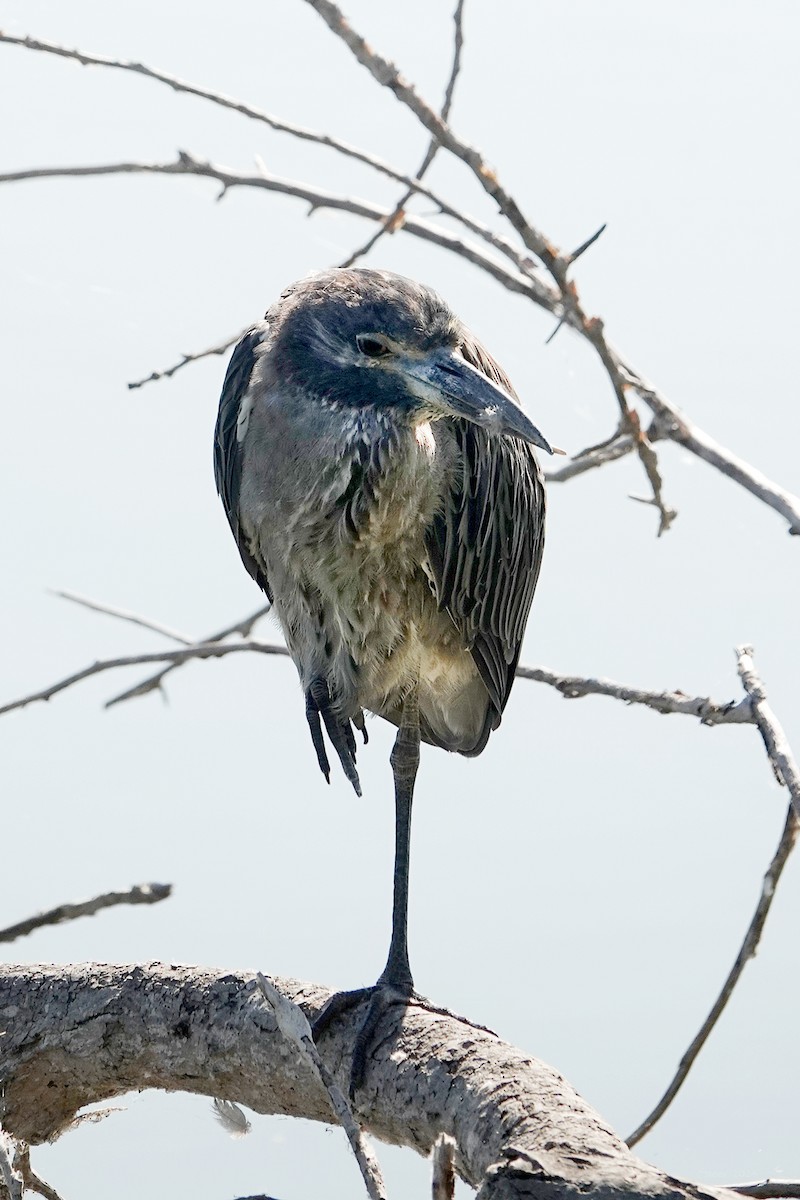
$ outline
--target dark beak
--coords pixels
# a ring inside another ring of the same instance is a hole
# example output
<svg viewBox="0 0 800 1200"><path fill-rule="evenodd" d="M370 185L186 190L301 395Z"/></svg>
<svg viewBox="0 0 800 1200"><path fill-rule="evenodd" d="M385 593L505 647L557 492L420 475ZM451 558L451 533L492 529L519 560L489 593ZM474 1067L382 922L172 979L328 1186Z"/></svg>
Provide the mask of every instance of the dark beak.
<svg viewBox="0 0 800 1200"><path fill-rule="evenodd" d="M437 350L424 359L402 361L402 370L416 395L442 416L457 416L476 424L493 434L519 437L551 454L564 452L552 446L530 420L517 402L504 390L486 377L458 354L442 350Z"/></svg>

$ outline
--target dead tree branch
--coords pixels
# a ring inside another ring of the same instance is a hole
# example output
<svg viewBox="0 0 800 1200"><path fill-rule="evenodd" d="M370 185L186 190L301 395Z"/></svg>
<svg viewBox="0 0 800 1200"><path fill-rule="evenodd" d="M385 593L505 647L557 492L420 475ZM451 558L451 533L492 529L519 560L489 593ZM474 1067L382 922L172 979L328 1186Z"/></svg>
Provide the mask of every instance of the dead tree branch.
<svg viewBox="0 0 800 1200"><path fill-rule="evenodd" d="M160 371L153 371L147 376L138 380L128 382L127 386L129 390L138 389L151 382L173 377L176 373L188 365L208 357L222 355L231 347L240 340L246 330L242 329L237 333L219 343L198 352L183 354L178 362L167 368Z"/></svg>
<svg viewBox="0 0 800 1200"><path fill-rule="evenodd" d="M94 611L134 624L189 647L194 644L194 640L176 631L133 612L98 602L68 590L53 590L53 595Z"/></svg>
<svg viewBox="0 0 800 1200"><path fill-rule="evenodd" d="M171 672L184 664L172 663L132 687L106 701L105 707L110 708L129 699L144 695L155 690L161 690L164 678ZM202 640L207 643L221 642L230 636L238 635L245 639L249 638L251 632L256 623L270 611L272 605L268 603L258 609L247 617L212 634Z"/></svg>
<svg viewBox="0 0 800 1200"><path fill-rule="evenodd" d="M326 209L346 212L381 224L391 216L391 210L356 198L341 196L292 180L272 175L262 167L256 174L246 174L199 159L182 150L175 161L168 163L127 162L95 165L28 169L0 174L0 184L47 178L89 177L123 174L155 174L203 177L213 179L222 185L221 198L231 187L252 187L287 195L308 202L311 212ZM526 296L551 312L554 300L546 284L532 272L524 269L513 270L478 246L421 217L408 215L402 226L406 232L454 253L478 266L509 290ZM497 249L506 252L510 244L464 214L457 218ZM457 211L445 205L444 215L456 215Z"/></svg>
<svg viewBox="0 0 800 1200"><path fill-rule="evenodd" d="M328 1097L332 1108L347 1137L363 1178L370 1200L386 1200L385 1186L379 1164L367 1142L346 1098L315 1045L309 1021L301 1008L282 994L280 990L259 971L256 976L259 989L274 1015L280 1035L295 1048L317 1076Z"/></svg>
<svg viewBox="0 0 800 1200"><path fill-rule="evenodd" d="M792 533L800 533L800 499L780 489L691 424L670 404L652 390L641 375L625 363L607 340L601 319L588 316L582 308L575 284L569 278L569 270L587 243L573 253L562 254L527 218L478 149L457 137L447 123L423 100L392 63L373 50L345 18L338 6L329 0L305 0L381 86L387 87L442 146L470 168L477 182L497 204L500 211L554 281L557 298L551 309L561 320L580 333L595 349L610 379L627 433L641 460L652 489L652 502L660 513L659 534L668 528L676 513L663 503L662 484L652 444L627 401L627 391L632 388L656 414L665 418L666 434L703 458L784 516Z"/></svg>
<svg viewBox="0 0 800 1200"><path fill-rule="evenodd" d="M757 906L735 961L716 1000L697 1034L682 1057L678 1069L658 1103L627 1140L629 1146L634 1146L651 1130L668 1109L688 1075L702 1048L725 1008L748 961L755 956L780 877L797 839L799 824L792 805L790 805L781 839L765 874Z"/></svg>
<svg viewBox="0 0 800 1200"><path fill-rule="evenodd" d="M293 1042L284 1038L253 977L177 966L45 966L0 967L0 1078L3 1083L3 1123L10 1135L35 1146L69 1127L80 1107L139 1087L219 1096L262 1113L277 1113L330 1123L330 1101L317 1076ZM363 1088L357 1093L357 1114L360 1125L380 1139L407 1146L427 1157L443 1131L456 1142L455 1169L483 1200L519 1200L556 1195L577 1200L702 1200L732 1196L722 1190L678 1182L637 1159L625 1144L555 1071L484 1031L418 1007L395 1007L384 1016ZM339 1018L319 1048L341 1091L345 1090L361 1012L357 1010ZM319 986L275 979L272 984L312 1020L329 994Z"/></svg>
<svg viewBox="0 0 800 1200"><path fill-rule="evenodd" d="M737 660L738 672L751 703L752 711L777 781L788 789L796 818L800 821L800 772L782 728L767 702L764 685L756 671L753 659L753 647L744 645L737 648Z"/></svg>
<svg viewBox="0 0 800 1200"><path fill-rule="evenodd" d="M102 894L84 902L65 903L21 921L0 931L0 943L10 943L44 926L54 925L86 916L91 916L103 909L120 905L154 904L166 899L172 894L172 884L151 883L135 886L124 892L113 892Z"/></svg>
<svg viewBox="0 0 800 1200"><path fill-rule="evenodd" d="M517 677L546 684L556 689L567 699L578 699L593 694L619 700L628 705L642 705L662 714L679 714L695 717L704 725L737 724L756 724L749 700L720 703L706 697L692 696L680 691L656 691L634 688L605 679L558 674L545 668L520 665L516 672ZM247 638L239 642L207 641L176 650L166 650L101 660L41 690L0 706L0 715L22 708L39 701L47 701L62 691L97 674L123 667L166 661L172 669L195 659L222 658L229 654L248 653L285 656L289 653L284 645ZM157 684L150 679L129 692L114 698L109 705L154 689Z"/></svg>
<svg viewBox="0 0 800 1200"><path fill-rule="evenodd" d="M396 205L392 213L378 230L359 248L354 251L339 265L344 268L350 267L370 253L385 234L395 232L402 224L405 217L405 206L415 194L414 189L407 189ZM458 0L454 16L454 43L452 67L446 88L441 113L442 120L448 121L457 79L460 71L463 46L463 13L465 0ZM418 180L423 179L441 146L436 138L431 140L416 176Z"/></svg>
<svg viewBox="0 0 800 1200"><path fill-rule="evenodd" d="M787 787L791 798L784 828L777 848L764 876L761 891L754 915L746 931L736 959L705 1021L682 1057L678 1069L658 1104L627 1140L632 1147L647 1134L664 1114L678 1093L701 1049L725 1008L748 961L755 956L783 869L794 847L800 828L800 773L783 730L766 701L765 688L755 669L752 646L740 646L737 650L737 667L749 704L751 719L758 727L773 771L779 783Z"/></svg>

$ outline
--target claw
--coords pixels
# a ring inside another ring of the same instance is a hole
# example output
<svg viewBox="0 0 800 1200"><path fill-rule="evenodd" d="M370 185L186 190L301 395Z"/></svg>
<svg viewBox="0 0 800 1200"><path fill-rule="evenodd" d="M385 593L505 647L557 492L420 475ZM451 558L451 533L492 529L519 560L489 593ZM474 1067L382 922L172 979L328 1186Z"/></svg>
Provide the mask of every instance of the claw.
<svg viewBox="0 0 800 1200"><path fill-rule="evenodd" d="M306 693L306 714L319 765L328 782L330 781L330 768L324 744L320 720L320 716L330 741L336 751L344 772L357 794L361 796L360 780L355 765L356 743L349 720L342 720L334 711L327 682L323 679L315 679Z"/></svg>

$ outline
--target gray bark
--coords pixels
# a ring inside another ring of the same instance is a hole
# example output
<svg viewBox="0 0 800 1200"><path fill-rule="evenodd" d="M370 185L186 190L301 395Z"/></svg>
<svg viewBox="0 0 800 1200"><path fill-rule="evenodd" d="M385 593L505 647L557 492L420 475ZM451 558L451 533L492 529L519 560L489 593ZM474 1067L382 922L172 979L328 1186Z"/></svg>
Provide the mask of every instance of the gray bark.
<svg viewBox="0 0 800 1200"><path fill-rule="evenodd" d="M36 1145L65 1131L82 1105L149 1087L197 1093L237 1102L263 1114L280 1114L332 1122L329 1100L309 1065L283 1037L252 976L156 963L143 965L0 966L0 1078L3 1127L14 1137ZM479 1200L513 1200L536 1197L609 1200L621 1196L689 1200L734 1197L734 1193L678 1182L639 1160L557 1072L486 1032L455 1018L413 1008L392 1010L379 1027L365 1083L356 1098L356 1117L375 1137L428 1154L442 1131L455 1139L455 1166L466 1182L479 1189ZM320 1049L344 1090L360 1011L341 1017L324 1037ZM330 993L317 985L274 979L278 991L300 1005L311 1021Z"/></svg>

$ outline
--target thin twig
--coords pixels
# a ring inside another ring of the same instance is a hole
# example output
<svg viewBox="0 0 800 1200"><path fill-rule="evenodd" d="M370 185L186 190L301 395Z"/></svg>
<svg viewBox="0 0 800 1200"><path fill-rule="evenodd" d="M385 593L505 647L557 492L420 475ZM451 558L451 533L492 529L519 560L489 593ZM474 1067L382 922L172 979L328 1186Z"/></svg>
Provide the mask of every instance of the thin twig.
<svg viewBox="0 0 800 1200"><path fill-rule="evenodd" d="M352 253L339 265L344 268L350 267L368 254L385 234L394 233L405 218L405 207L415 193L413 189L407 189L396 205L392 213L366 243ZM458 0L454 16L454 45L452 67L446 88L441 112L441 116L444 121L448 120L453 98L455 86L460 70L463 45L463 12L465 0ZM440 146L438 139L432 138L416 176L419 180L423 179L432 163Z"/></svg>
<svg viewBox="0 0 800 1200"><path fill-rule="evenodd" d="M183 663L172 663L130 688L106 701L104 707L108 709L127 700L147 694L155 690L161 690L164 678L171 672L179 668ZM230 636L239 635L243 638L247 639L256 623L272 609L269 603L258 609L247 617L208 636L203 641L207 643L221 642Z"/></svg>
<svg viewBox="0 0 800 1200"><path fill-rule="evenodd" d="M328 1095L332 1108L344 1130L356 1159L369 1196L373 1200L386 1200L385 1186L377 1159L367 1143L347 1101L316 1047L310 1025L301 1008L282 995L263 974L259 972L255 975L262 995L273 1012L281 1035L297 1048L317 1076Z"/></svg>
<svg viewBox="0 0 800 1200"><path fill-rule="evenodd" d="M768 1180L762 1182L737 1185L728 1185L725 1189L759 1200L794 1200L800 1196L800 1180Z"/></svg>
<svg viewBox="0 0 800 1200"><path fill-rule="evenodd" d="M186 646L194 645L194 640L169 628L130 611L101 603L67 590L53 590L52 594L89 609L107 615L129 622L161 635Z"/></svg>
<svg viewBox="0 0 800 1200"><path fill-rule="evenodd" d="M156 652L118 657L114 659L101 660L42 690L0 707L0 715L40 701L46 701L75 684L100 673L122 667L162 662L181 664L190 660L220 657L233 653L255 652L272 655L287 655L286 647L248 640L236 643L225 643L221 642L203 643L177 650Z"/></svg>
<svg viewBox="0 0 800 1200"><path fill-rule="evenodd" d="M760 897L736 959L715 1002L697 1034L682 1057L677 1071L658 1103L626 1141L632 1148L651 1130L664 1114L674 1099L689 1073L699 1053L725 1008L748 961L755 955L780 877L797 838L799 823L790 804L781 839L764 877Z"/></svg>
<svg viewBox="0 0 800 1200"><path fill-rule="evenodd" d="M564 482L584 473L626 456L635 448L633 440L629 433L618 433L614 439L600 447L590 449L574 457L562 467L544 472L545 478L548 483Z"/></svg>
<svg viewBox="0 0 800 1200"><path fill-rule="evenodd" d="M29 934L36 929L96 914L100 910L119 905L154 904L166 899L171 895L172 884L151 883L132 887L127 892L113 892L102 894L83 902L62 904L52 909L35 915L0 931L0 943L9 943Z"/></svg>
<svg viewBox="0 0 800 1200"><path fill-rule="evenodd" d="M127 387L131 390L140 388L151 382L173 377L178 371L191 364L211 356L218 356L223 354L242 337L246 329L242 329L236 334L219 343L198 352L182 355L180 361L161 371L153 371L147 376L138 380L128 382Z"/></svg>

